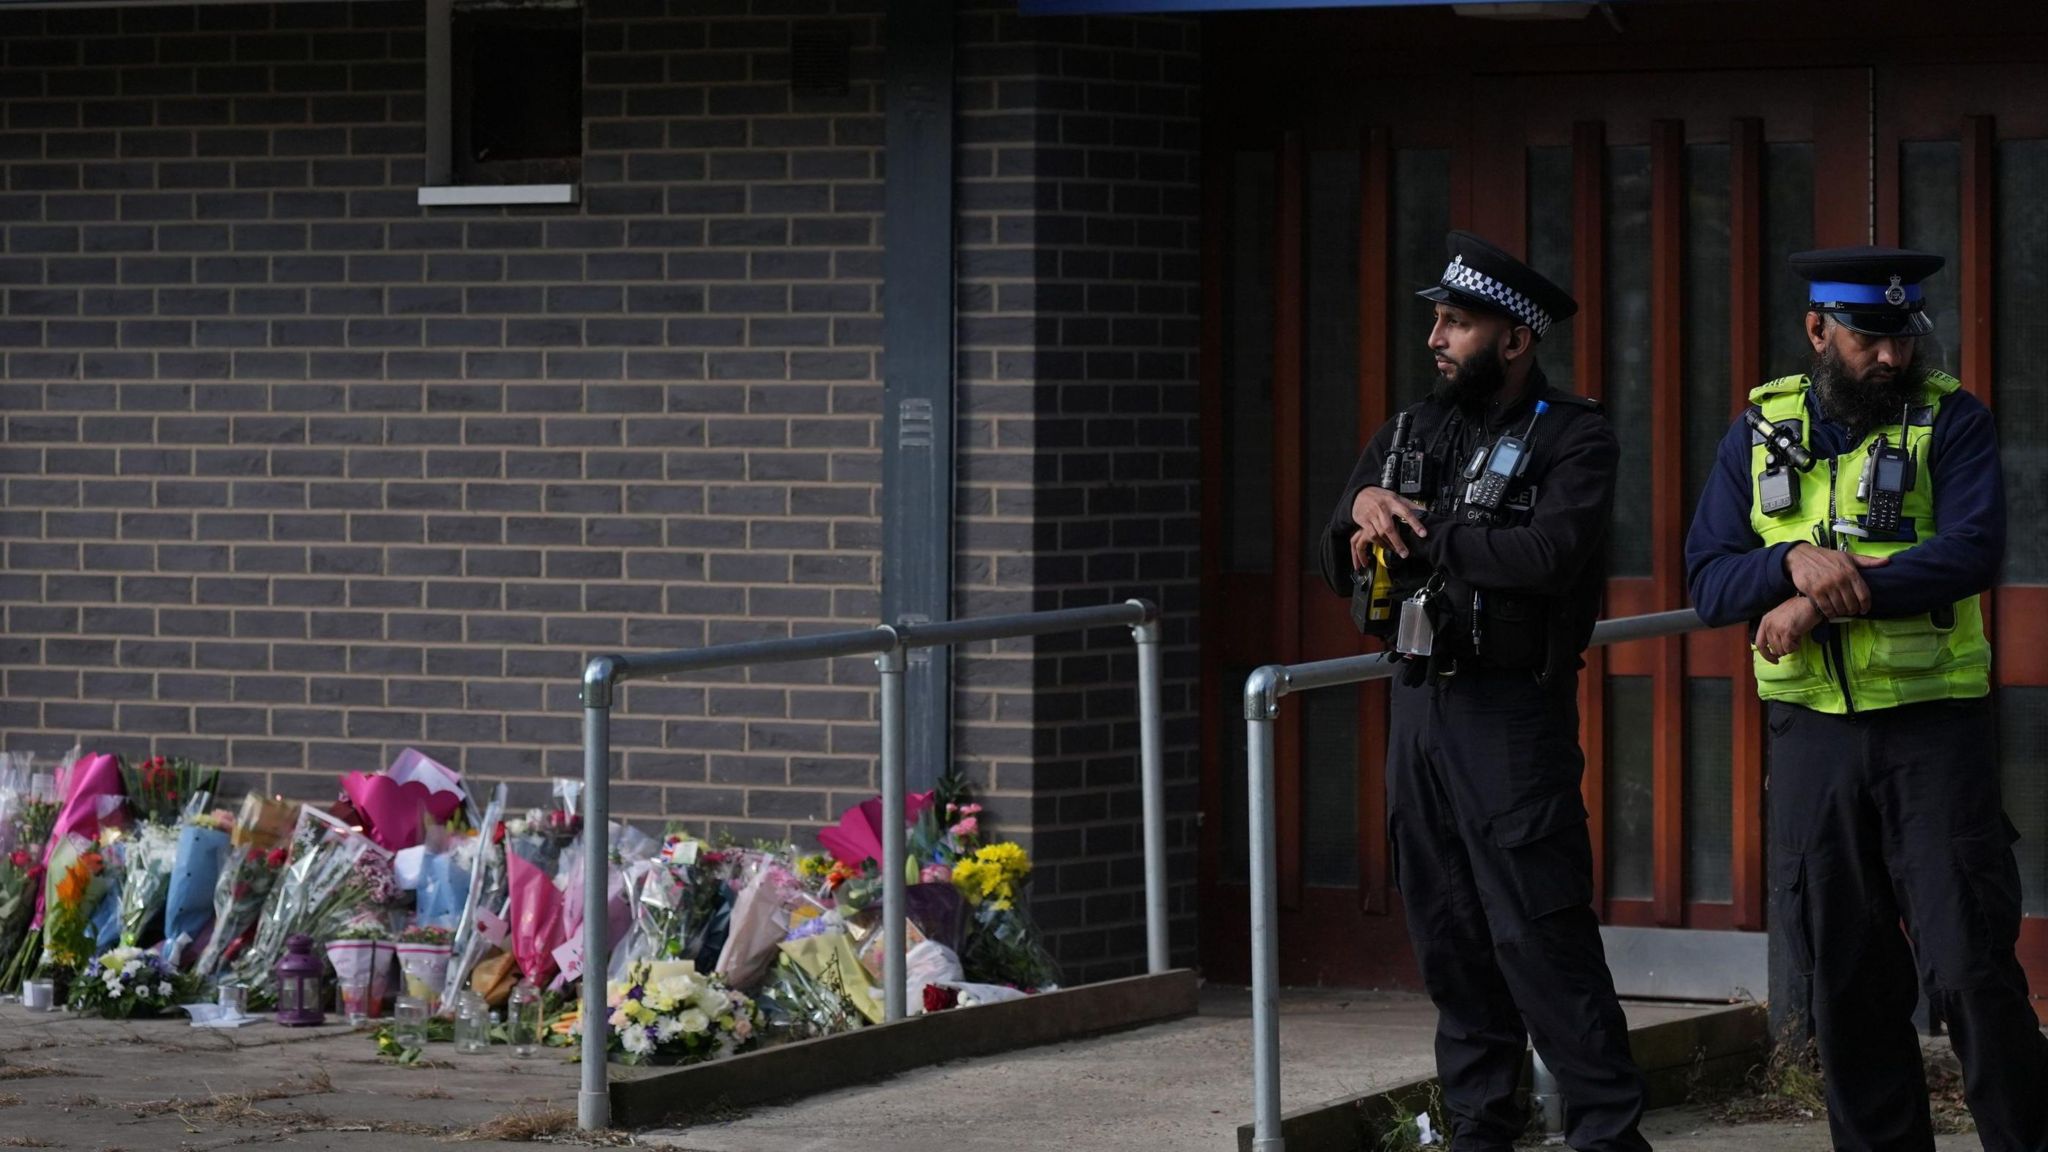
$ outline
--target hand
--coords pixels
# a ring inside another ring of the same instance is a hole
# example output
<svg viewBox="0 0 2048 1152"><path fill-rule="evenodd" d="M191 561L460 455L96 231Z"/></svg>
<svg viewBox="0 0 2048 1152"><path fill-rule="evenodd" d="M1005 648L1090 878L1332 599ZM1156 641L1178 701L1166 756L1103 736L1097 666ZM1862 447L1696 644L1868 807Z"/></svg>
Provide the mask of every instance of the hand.
<svg viewBox="0 0 2048 1152"><path fill-rule="evenodd" d="M1364 569L1371 566L1371 550L1375 546L1387 547L1405 560L1410 554L1399 528L1404 523L1419 538L1427 535L1422 516L1424 506L1381 488L1367 487L1359 490L1352 507L1352 520L1359 527L1350 539L1354 568Z"/></svg>
<svg viewBox="0 0 2048 1152"><path fill-rule="evenodd" d="M1786 571L1800 593L1811 599L1826 618L1842 618L1863 615L1871 609L1869 589L1861 574L1861 569L1885 566L1888 558L1854 554L1821 548L1801 541L1791 548L1785 558Z"/></svg>
<svg viewBox="0 0 2048 1152"><path fill-rule="evenodd" d="M1821 610L1807 596L1797 596L1786 601L1764 616L1759 624L1755 639L1755 648L1768 663L1774 664L1797 649L1802 640L1826 619Z"/></svg>

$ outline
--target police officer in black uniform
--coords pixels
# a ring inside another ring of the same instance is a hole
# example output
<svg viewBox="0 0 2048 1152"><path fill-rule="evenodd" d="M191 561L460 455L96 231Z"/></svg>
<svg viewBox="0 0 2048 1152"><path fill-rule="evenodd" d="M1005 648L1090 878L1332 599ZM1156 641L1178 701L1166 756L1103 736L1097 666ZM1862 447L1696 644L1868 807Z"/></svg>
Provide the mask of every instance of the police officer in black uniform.
<svg viewBox="0 0 2048 1152"><path fill-rule="evenodd" d="M2018 835L2002 810L1988 638L1979 599L1999 573L2007 527L1992 414L1953 377L1926 365L1922 340L1933 331L1919 283L1942 266L1942 257L1908 250L1860 247L1797 253L1791 264L1811 285L1804 326L1815 353L1809 372L1764 383L1723 441L1685 546L1691 594L1708 624L1751 623L1758 693L1769 703L1769 827L1773 842L1771 929L1811 984L1810 1020L1820 1048L1834 1147L1851 1152L1928 1152L1934 1147L1926 1086L1911 1018L1919 985L1950 1029L1982 1145L1991 1152L2048 1152L2048 1053L2014 949L2021 921L2021 886L2011 844Z"/></svg>
<svg viewBox="0 0 2048 1152"><path fill-rule="evenodd" d="M1567 1143L1583 1152L1648 1149L1638 1129L1644 1094L1592 910L1591 848L1582 796L1576 674L1600 604L1619 447L1597 404L1552 387L1536 363L1536 345L1549 328L1577 311L1570 295L1519 261L1470 233L1453 232L1442 281L1420 294L1437 304L1429 339L1440 373L1433 394L1378 431L1361 457L1322 541L1323 576L1340 595L1351 596L1357 623L1412 652L1394 685L1387 765L1389 823L1397 881L1425 985L1439 1011L1436 1051L1455 1152L1506 1152L1526 1126L1515 1097L1526 1044L1531 1040L1564 1089Z"/></svg>

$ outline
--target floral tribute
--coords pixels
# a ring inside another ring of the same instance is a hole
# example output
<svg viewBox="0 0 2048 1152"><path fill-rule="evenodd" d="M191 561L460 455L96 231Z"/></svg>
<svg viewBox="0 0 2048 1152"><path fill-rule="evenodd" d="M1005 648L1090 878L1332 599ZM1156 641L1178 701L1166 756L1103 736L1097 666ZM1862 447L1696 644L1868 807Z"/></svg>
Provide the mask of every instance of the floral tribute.
<svg viewBox="0 0 2048 1152"><path fill-rule="evenodd" d="M1013 999L1058 987L1061 976L1029 914L1032 860L1022 845L996 835L994 817L953 773L891 814L878 798L862 798L817 834L815 855L784 843L740 844L700 827L669 826L651 835L621 821L585 822L579 781L553 779L547 805L512 811L507 784L475 796L459 773L407 748L381 773L349 772L324 801L249 794L237 808L214 804L219 773L187 759L72 752L48 771L26 753L0 751L0 992L16 992L29 977L53 979L74 1010L115 1018L156 1015L235 983L252 1010L268 1007L284 941L301 933L321 944L347 1015L367 1025L381 1014L397 981L434 1016L403 1056L453 1031L446 1017L484 1005L504 1013L502 1033L567 1047L583 1040L577 1006L585 980L603 981L610 1057L629 1064L682 1064L718 1059L749 1048L866 1028L884 1020L883 973L891 968L881 906L886 877L903 878L908 933L902 942L911 1011L944 1011ZM582 947L592 917L611 941L601 970L585 972ZM903 821L900 859L883 847L892 820ZM585 884L586 865L605 866L604 884Z"/></svg>
<svg viewBox="0 0 2048 1152"><path fill-rule="evenodd" d="M691 961L642 961L630 967L623 979L608 984L612 1054L625 1064L688 1064L730 1055L750 1047L758 1033L758 1011L750 997L727 988L719 978L699 973Z"/></svg>
<svg viewBox="0 0 2048 1152"><path fill-rule="evenodd" d="M117 947L95 958L73 983L68 1003L73 1010L113 1019L153 1016L163 1013L176 1006L183 981L171 965L155 952L132 947Z"/></svg>

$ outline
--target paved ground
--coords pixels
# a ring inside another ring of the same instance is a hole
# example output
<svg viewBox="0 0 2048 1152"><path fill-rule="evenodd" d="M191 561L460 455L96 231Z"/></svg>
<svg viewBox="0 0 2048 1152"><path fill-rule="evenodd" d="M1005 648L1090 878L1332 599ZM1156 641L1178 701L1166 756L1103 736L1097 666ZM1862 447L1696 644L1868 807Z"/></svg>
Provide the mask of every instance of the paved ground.
<svg viewBox="0 0 2048 1152"><path fill-rule="evenodd" d="M0 1146L134 1152L276 1144L353 1152L422 1152L458 1141L468 1147L501 1148L568 1125L577 1069L563 1057L460 1056L448 1045L431 1046L427 1065L404 1069L376 1060L369 1036L339 1027L285 1030L269 1024L230 1032L191 1029L181 1021L107 1022L0 1006ZM1199 1018L1116 1036L924 1070L889 1081L677 1131L637 1134L633 1142L692 1152L1005 1152L1018 1149L1102 1152L1235 1149L1235 1126L1249 1114L1249 1005L1240 991L1211 990ZM1283 1005L1283 1087L1289 1110L1425 1074L1430 1070L1431 1009L1415 996L1294 992ZM1824 1122L1722 1126L1701 1111L1671 1110L1653 1115L1649 1134L1663 1152L1825 1152ZM1630 1012L1637 1024L1669 1018L1684 1008L1637 1005ZM1941 1152L1976 1148L1974 1136L1943 1137Z"/></svg>
<svg viewBox="0 0 2048 1152"><path fill-rule="evenodd" d="M376 1060L371 1039L344 1026L289 1030L268 1023L231 1031L201 1030L175 1020L112 1022L60 1014L32 1013L8 1004L0 1012L0 1146L100 1150L214 1149L243 1144L288 1142L297 1147L375 1151L437 1148L442 1139L510 1116L541 1118L573 1107L577 1070L557 1053L523 1060L505 1056L457 1056L451 1045L432 1045L429 1066L402 1068ZM509 1143L481 1141L473 1147L515 1146Z"/></svg>
<svg viewBox="0 0 2048 1152"><path fill-rule="evenodd" d="M1139 1031L922 1070L879 1085L853 1088L725 1121L647 1135L679 1152L996 1152L1029 1147L1085 1152L1124 1150L1235 1149L1236 1127L1251 1116L1249 1000L1240 990L1205 990L1201 1016ZM1433 1072L1434 1009L1419 996L1378 993L1290 992L1283 1002L1281 1084L1285 1111L1370 1091ZM1634 1004L1632 1023L1656 1023L1698 1009Z"/></svg>

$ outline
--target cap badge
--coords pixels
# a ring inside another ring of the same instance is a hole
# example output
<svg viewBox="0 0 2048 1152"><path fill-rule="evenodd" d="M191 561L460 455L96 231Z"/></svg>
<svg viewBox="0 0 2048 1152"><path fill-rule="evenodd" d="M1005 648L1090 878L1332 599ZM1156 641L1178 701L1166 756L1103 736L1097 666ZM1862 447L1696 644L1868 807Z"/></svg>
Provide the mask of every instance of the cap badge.
<svg viewBox="0 0 2048 1152"><path fill-rule="evenodd" d="M1902 306L1906 301L1906 292L1901 283L1902 277L1898 275L1890 276L1890 282L1884 293L1884 298L1887 303L1895 307Z"/></svg>

